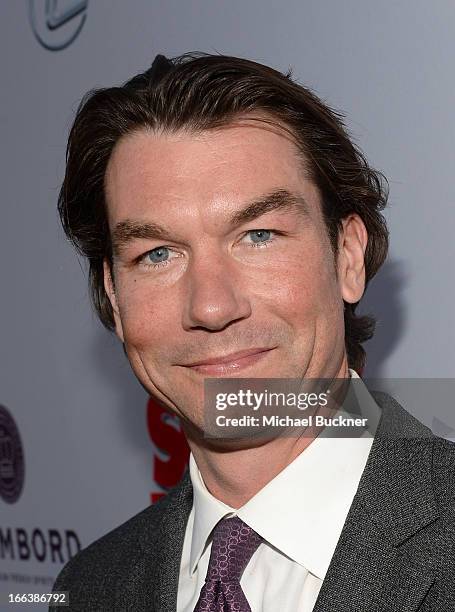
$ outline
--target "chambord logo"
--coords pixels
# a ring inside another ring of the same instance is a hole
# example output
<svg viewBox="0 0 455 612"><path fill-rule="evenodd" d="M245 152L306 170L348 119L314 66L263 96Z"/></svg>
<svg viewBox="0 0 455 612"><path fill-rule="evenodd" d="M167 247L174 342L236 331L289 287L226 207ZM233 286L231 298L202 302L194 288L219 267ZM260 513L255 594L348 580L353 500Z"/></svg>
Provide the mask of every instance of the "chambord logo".
<svg viewBox="0 0 455 612"><path fill-rule="evenodd" d="M36 38L43 47L49 50L54 51L61 50L69 46L78 36L85 22L88 4L88 0L29 0L29 17L31 26Z"/></svg>

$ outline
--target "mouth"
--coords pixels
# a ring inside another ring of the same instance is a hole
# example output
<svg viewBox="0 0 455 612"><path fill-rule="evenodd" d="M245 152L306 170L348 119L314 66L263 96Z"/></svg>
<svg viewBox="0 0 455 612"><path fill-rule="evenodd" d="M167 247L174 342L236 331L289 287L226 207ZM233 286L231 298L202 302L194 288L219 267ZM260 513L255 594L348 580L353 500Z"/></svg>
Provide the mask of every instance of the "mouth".
<svg viewBox="0 0 455 612"><path fill-rule="evenodd" d="M237 352L228 355L215 357L183 365L189 369L202 374L220 376L228 374L234 374L256 363L265 357L276 347L270 348L260 347L262 348L253 348Z"/></svg>

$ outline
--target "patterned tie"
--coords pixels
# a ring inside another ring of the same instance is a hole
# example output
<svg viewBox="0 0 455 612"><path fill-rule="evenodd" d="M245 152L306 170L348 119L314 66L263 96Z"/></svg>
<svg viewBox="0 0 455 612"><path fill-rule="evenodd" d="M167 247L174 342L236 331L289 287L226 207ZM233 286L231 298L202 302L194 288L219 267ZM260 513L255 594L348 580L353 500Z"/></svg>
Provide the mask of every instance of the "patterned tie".
<svg viewBox="0 0 455 612"><path fill-rule="evenodd" d="M239 581L242 574L251 557L262 541L262 538L239 518L235 516L230 518L224 518L215 526L209 564L205 583L201 590L194 612L252 612Z"/></svg>

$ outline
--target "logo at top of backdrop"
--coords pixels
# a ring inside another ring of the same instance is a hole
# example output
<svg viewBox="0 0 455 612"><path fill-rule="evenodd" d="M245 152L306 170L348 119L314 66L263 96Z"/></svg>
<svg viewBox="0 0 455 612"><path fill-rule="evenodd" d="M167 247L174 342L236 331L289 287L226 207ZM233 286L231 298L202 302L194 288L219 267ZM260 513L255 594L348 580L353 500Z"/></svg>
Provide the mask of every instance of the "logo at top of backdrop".
<svg viewBox="0 0 455 612"><path fill-rule="evenodd" d="M11 414L4 406L0 405L0 496L6 503L13 503L17 501L22 491L24 480L24 458L22 445L17 426Z"/></svg>
<svg viewBox="0 0 455 612"><path fill-rule="evenodd" d="M37 39L44 48L53 51L61 50L69 46L76 38L79 34L85 22L88 3L88 0L29 0L29 17L32 29Z"/></svg>

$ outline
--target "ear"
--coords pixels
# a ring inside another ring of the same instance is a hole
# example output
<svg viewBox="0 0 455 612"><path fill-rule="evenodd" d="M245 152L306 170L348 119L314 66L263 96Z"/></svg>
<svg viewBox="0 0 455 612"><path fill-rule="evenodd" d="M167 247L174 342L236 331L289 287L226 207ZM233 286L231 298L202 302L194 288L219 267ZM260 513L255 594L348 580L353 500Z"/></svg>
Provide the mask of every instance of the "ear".
<svg viewBox="0 0 455 612"><path fill-rule="evenodd" d="M342 228L339 233L338 240L338 252L337 265L338 279L343 300L349 303L355 303L359 301L364 293L365 285L365 264L364 259L368 238L367 230L362 220L359 215L353 213L342 220Z"/></svg>
<svg viewBox="0 0 455 612"><path fill-rule="evenodd" d="M109 299L113 312L115 324L115 330L117 335L123 344L124 342L124 338L123 329L116 296L115 290L115 286L110 267L108 260L105 258L103 261L104 283L104 287L107 295Z"/></svg>

